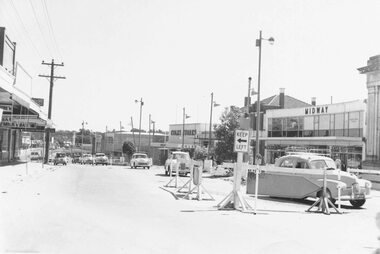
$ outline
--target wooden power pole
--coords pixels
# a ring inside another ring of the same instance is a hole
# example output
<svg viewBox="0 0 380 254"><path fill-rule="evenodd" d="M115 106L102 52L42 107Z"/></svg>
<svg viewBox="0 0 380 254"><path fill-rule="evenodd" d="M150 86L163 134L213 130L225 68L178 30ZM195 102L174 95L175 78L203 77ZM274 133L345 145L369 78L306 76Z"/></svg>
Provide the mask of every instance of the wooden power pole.
<svg viewBox="0 0 380 254"><path fill-rule="evenodd" d="M42 60L42 65L47 65L51 67L51 71L50 75L39 75L39 77L43 77L48 78L50 82L49 101L48 115L48 119L51 120L52 107L52 103L53 89L55 79L65 79L65 77L59 76L54 76L54 70L56 66L60 66L63 67L64 65L63 63L59 64L54 63L54 59L53 58L51 63L46 63ZM50 134L50 128L46 128L45 145L45 151L44 164L48 163L49 155Z"/></svg>

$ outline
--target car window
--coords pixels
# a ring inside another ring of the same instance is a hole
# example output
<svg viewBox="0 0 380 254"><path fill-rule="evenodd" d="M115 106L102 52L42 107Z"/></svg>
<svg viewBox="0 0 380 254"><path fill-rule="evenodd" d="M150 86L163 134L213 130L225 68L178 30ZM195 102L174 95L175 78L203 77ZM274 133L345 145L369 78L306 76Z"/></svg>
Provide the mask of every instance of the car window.
<svg viewBox="0 0 380 254"><path fill-rule="evenodd" d="M187 154L174 154L173 158L176 159L180 159L189 160L189 155Z"/></svg>
<svg viewBox="0 0 380 254"><path fill-rule="evenodd" d="M327 167L327 165L325 161L323 160L313 160L315 161L311 161L310 164L311 168L314 169L322 169L326 167Z"/></svg>
<svg viewBox="0 0 380 254"><path fill-rule="evenodd" d="M135 158L147 158L147 155L135 155Z"/></svg>
<svg viewBox="0 0 380 254"><path fill-rule="evenodd" d="M297 161L295 167L296 168L304 169L308 169L309 167L307 162L305 161Z"/></svg>
<svg viewBox="0 0 380 254"><path fill-rule="evenodd" d="M56 156L57 158L61 158L67 156L65 154L61 154L57 153Z"/></svg>
<svg viewBox="0 0 380 254"><path fill-rule="evenodd" d="M290 158L286 158L288 159L285 159L281 162L280 167L289 168L293 168L294 166L294 159Z"/></svg>

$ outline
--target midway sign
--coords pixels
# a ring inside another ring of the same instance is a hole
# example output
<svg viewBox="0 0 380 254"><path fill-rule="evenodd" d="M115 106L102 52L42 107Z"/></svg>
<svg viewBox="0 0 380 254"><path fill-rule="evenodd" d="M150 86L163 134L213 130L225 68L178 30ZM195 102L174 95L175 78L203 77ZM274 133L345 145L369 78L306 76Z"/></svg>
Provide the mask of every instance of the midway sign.
<svg viewBox="0 0 380 254"><path fill-rule="evenodd" d="M248 148L249 150L249 131L241 130L236 130L235 133L234 152L241 152L245 153L249 151Z"/></svg>

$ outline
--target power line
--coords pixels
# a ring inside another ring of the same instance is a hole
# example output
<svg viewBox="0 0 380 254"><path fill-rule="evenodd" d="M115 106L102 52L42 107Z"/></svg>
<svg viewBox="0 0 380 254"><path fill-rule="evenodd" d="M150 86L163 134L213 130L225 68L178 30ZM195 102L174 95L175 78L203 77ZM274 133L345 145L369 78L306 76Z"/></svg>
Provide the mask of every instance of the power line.
<svg viewBox="0 0 380 254"><path fill-rule="evenodd" d="M47 0L41 0L41 3L42 1L45 12L45 16L47 17L48 25L51 36L53 39L54 44L57 51L61 59L62 59L62 55L59 47L58 46L58 45L54 31L51 20L47 6L46 1Z"/></svg>
<svg viewBox="0 0 380 254"><path fill-rule="evenodd" d="M34 49L40 57L42 59L41 54L40 52L35 45L28 31L21 18L17 9L14 4L13 0L10 0L11 5L14 10L16 14L16 16L20 23L24 31L27 36L26 36L29 41L33 47Z"/></svg>
<svg viewBox="0 0 380 254"><path fill-rule="evenodd" d="M43 40L47 47L51 57L53 57L52 51L49 44L46 40L44 35L42 27L37 17L37 16L34 6L32 2L32 0L29 0L30 5L31 5L34 17L34 20L35 18L37 24Z"/></svg>

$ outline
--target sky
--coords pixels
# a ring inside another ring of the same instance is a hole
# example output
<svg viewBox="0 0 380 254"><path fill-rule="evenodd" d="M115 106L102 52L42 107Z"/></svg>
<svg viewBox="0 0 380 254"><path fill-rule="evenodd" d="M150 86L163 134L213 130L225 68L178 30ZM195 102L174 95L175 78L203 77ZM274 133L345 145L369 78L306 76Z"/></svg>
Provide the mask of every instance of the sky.
<svg viewBox="0 0 380 254"><path fill-rule="evenodd" d="M380 34L378 29L380 22L380 0L350 1L322 0L318 1L298 0L276 1L236 0L232 1L218 0L20 0L0 0L0 26L5 26L7 35L17 43L16 60L25 68L32 79L20 72L20 86L31 92L32 97L44 98L48 105L49 81L37 75L50 73L49 66L41 65L41 61L64 63L64 67L56 67L56 74L67 78L55 82L53 95L52 118L56 128L62 130L79 130L83 121L88 122L85 127L94 131L119 130L121 122L125 130L130 130L132 116L134 127L138 129L140 106L135 100L143 100L141 128L147 130L149 126L149 113L156 124L156 129L169 130L169 124L182 123L183 107L190 117L186 123L210 123L210 93L220 106L213 109L213 123L217 123L224 108L231 105L242 106L248 91L248 77L252 77L252 86L257 90L258 68L258 48L254 45L261 29L264 38L274 37L275 41L273 46L263 40L261 70L261 99L280 93L279 88L285 88L285 94L310 103L312 97L316 97L317 104L337 103L367 98L366 77L358 73L357 68L365 66L369 57L380 54Z"/></svg>

